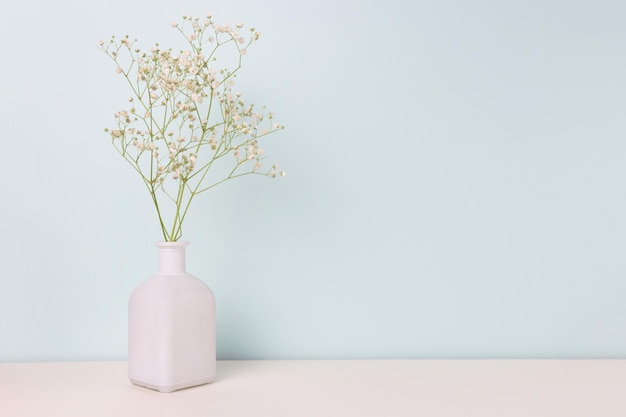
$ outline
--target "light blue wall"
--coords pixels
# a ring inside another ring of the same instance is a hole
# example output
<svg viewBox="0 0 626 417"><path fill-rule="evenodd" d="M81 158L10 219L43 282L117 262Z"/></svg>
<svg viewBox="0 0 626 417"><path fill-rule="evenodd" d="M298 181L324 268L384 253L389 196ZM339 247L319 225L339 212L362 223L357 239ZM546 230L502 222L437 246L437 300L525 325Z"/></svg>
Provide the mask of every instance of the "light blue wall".
<svg viewBox="0 0 626 417"><path fill-rule="evenodd" d="M202 1L129 0L87 1L4 0L1 5L0 126L0 220L0 361L103 360L126 358L126 301L133 288L157 269L155 241L161 239L151 204L137 177L114 151L102 129L112 124L112 112L124 107L128 93L109 60L95 46L112 34L137 36L147 45L175 38L168 24L182 15L212 12L219 23L242 21L259 29L263 36L246 57L238 85L251 102L267 105L288 128L264 142L265 153L289 172L282 180L255 178L227 184L198 199L185 229L189 270L212 286L218 301L218 357L223 358L375 358L626 357L626 4L618 0L470 1L329 1L240 0Z"/></svg>

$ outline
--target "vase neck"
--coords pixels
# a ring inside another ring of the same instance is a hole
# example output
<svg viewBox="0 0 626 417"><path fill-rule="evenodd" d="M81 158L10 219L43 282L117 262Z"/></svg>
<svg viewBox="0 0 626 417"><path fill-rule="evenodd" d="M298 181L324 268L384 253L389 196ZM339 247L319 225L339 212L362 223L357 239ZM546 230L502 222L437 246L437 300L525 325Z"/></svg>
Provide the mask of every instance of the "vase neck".
<svg viewBox="0 0 626 417"><path fill-rule="evenodd" d="M186 261L185 256L185 248L188 244L188 242L157 242L159 263L158 274L168 274L185 273L186 269L185 265Z"/></svg>

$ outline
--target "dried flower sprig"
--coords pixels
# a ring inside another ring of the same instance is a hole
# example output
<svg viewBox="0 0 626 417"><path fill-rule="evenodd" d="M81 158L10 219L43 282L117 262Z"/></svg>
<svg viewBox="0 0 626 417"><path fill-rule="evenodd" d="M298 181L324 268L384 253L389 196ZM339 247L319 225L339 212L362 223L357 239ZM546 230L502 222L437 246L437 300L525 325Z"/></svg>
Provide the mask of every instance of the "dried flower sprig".
<svg viewBox="0 0 626 417"><path fill-rule="evenodd" d="M121 39L112 38L108 43L100 40L99 47L116 63L116 71L125 78L132 91L128 107L115 113L115 127L106 129L115 148L140 176L149 191L157 212L161 230L166 241L177 241L182 235L182 225L194 197L228 180L252 174L274 177L286 175L275 165L263 170L264 151L259 146L259 139L285 127L273 121L273 114L263 107L259 110L252 104L245 103L240 93L233 93L234 80L249 47L259 39L260 34L252 27L246 37L243 33L243 25L217 25L209 14L204 18L183 16L182 23L172 23L172 27L184 37L186 48L176 53L157 44L147 52L142 52L128 36ZM230 58L232 68L217 68L218 54L223 52L227 47L231 56L220 55L220 60ZM167 223L161 198L162 194L173 206L172 218ZM224 158L231 153L234 159Z"/></svg>

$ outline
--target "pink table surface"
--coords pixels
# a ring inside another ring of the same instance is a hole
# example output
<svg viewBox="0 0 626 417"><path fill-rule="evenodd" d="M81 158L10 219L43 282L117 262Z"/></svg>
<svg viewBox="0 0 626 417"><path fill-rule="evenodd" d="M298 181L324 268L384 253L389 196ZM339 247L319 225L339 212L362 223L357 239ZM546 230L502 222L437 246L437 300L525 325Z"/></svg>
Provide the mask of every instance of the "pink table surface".
<svg viewBox="0 0 626 417"><path fill-rule="evenodd" d="M211 384L166 394L134 386L126 379L126 362L9 363L0 363L0 417L35 416L112 416L227 417L372 416L383 417L404 416L517 417L561 416L626 417L626 360L380 360L286 361L218 361L218 380Z"/></svg>

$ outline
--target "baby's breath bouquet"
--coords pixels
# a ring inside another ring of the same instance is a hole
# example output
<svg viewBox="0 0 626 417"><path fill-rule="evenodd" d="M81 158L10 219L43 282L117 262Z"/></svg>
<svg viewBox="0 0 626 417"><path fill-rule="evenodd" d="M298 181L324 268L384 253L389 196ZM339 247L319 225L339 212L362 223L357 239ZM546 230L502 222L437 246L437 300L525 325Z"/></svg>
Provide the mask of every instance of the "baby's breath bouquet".
<svg viewBox="0 0 626 417"><path fill-rule="evenodd" d="M272 113L244 102L240 93L233 91L234 81L248 48L259 39L259 32L252 28L244 32L243 24L219 26L210 15L203 18L183 16L182 23L173 23L172 27L184 38L184 48L175 52L172 48L167 49L156 44L146 53L136 47L137 41L126 36L120 39L114 37L107 43L100 41L98 46L116 63L116 71L124 77L133 92L128 99L128 108L115 113L115 127L106 129L115 148L140 176L153 201L165 241L176 241L182 236L182 225L194 197L228 180L252 174L274 177L286 174L275 165L267 169L262 166L263 150L259 146L258 139L285 127L274 122Z"/></svg>

